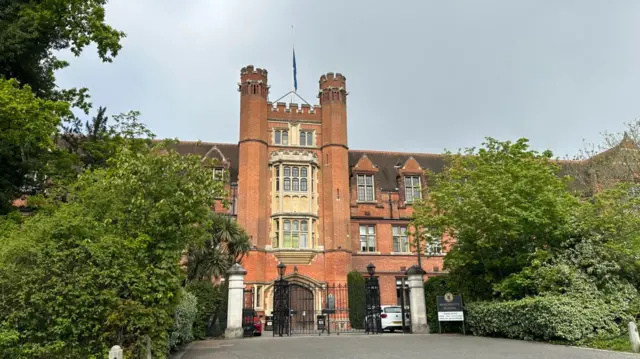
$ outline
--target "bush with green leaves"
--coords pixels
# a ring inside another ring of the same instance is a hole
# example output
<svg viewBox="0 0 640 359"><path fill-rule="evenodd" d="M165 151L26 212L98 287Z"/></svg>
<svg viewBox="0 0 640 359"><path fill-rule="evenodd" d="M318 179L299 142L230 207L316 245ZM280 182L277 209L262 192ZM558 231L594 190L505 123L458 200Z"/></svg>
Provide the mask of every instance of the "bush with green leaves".
<svg viewBox="0 0 640 359"><path fill-rule="evenodd" d="M183 250L191 243L205 240L209 237L210 204L225 192L222 184L215 181L198 156L183 156L159 144L158 147L132 151L123 146L106 168L85 172L69 191L65 202L44 199L37 213L19 226L6 221L0 225L0 302L0 352L7 357L41 359L57 357L73 359L102 358L112 345L120 345L133 358L144 354L147 335L151 342L153 357L165 357L169 348L169 331L173 328L174 314L184 276L179 265Z"/></svg>
<svg viewBox="0 0 640 359"><path fill-rule="evenodd" d="M213 328L214 323L218 316L218 312L223 304L223 291L222 286L212 284L211 281L204 280L202 281L195 281L188 284L186 288L188 292L193 294L198 299L198 309L196 318L193 324L193 334L195 339L203 339L214 335Z"/></svg>
<svg viewBox="0 0 640 359"><path fill-rule="evenodd" d="M577 343L603 334L612 335L620 335L620 329L619 323L628 321L629 317L624 312L600 299L595 298L565 295L561 296L548 296L528 297L520 300L499 302L481 302L469 303L466 307L467 323L474 335L503 337L516 339L554 341Z"/></svg>
<svg viewBox="0 0 640 359"><path fill-rule="evenodd" d="M349 316L351 327L355 329L364 329L365 311L366 311L365 300L365 280L361 273L354 271L350 271L347 276L348 294Z"/></svg>
<svg viewBox="0 0 640 359"><path fill-rule="evenodd" d="M195 295L183 289L180 293L180 301L175 309L173 327L169 337L169 346L171 350L173 350L180 346L191 342L194 338L193 330L194 324L198 314L198 301Z"/></svg>

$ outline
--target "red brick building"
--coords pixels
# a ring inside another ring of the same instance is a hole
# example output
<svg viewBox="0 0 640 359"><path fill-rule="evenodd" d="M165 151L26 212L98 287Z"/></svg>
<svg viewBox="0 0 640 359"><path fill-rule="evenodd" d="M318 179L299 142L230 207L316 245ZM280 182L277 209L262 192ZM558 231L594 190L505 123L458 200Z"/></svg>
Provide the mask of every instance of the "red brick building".
<svg viewBox="0 0 640 359"><path fill-rule="evenodd" d="M253 248L242 264L248 271L245 281L256 289L255 299L257 309L269 313L272 304L271 290L279 262L286 263L289 278L311 288L319 288L322 284L345 283L348 272L356 270L366 274L366 265L374 262L381 287L381 304L399 304L398 282L407 268L417 263L417 255L412 250L405 232L411 218L413 200L422 196L425 182L424 170L428 168L437 171L444 165L441 155L349 150L347 135L347 99L346 78L340 74L329 73L319 78L319 105L272 103L268 100L269 88L266 70L247 66L241 70L239 90L241 98L239 143L235 144L180 142L180 153L193 153L217 159L219 166L214 172L217 177L227 175L232 192L231 205L227 210L217 205L217 211L226 211L235 216L251 237ZM422 266L429 276L437 274L442 267L442 248L433 248L427 259L422 257Z"/></svg>

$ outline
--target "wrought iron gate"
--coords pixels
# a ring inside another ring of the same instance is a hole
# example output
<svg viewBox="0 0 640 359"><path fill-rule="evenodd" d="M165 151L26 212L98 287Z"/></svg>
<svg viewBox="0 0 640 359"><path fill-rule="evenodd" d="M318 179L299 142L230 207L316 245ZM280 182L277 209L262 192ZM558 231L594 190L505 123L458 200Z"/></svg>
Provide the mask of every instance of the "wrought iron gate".
<svg viewBox="0 0 640 359"><path fill-rule="evenodd" d="M273 292L273 301L272 322L273 336L308 334L326 335L346 333L377 333L381 330L367 330L367 308L371 307L374 314L370 321L375 324L377 328L381 329L380 316L380 295L377 278L373 278L375 284L371 289L367 286L352 293L357 296L349 298L349 287L345 284L311 285L292 282L283 279L274 281ZM353 308L360 308L362 314L350 316L350 301L358 302L362 304L351 303Z"/></svg>
<svg viewBox="0 0 640 359"><path fill-rule="evenodd" d="M289 281L282 279L275 281L274 285L273 302L273 336L277 336L290 335L290 302Z"/></svg>
<svg viewBox="0 0 640 359"><path fill-rule="evenodd" d="M374 334L382 332L380 300L380 291L378 278L371 276L365 279L365 304L366 308L365 327L365 332Z"/></svg>
<svg viewBox="0 0 640 359"><path fill-rule="evenodd" d="M245 337L249 336L253 336L255 331L255 324L256 314L254 306L254 292L253 288L246 289L245 287L243 295L243 329Z"/></svg>

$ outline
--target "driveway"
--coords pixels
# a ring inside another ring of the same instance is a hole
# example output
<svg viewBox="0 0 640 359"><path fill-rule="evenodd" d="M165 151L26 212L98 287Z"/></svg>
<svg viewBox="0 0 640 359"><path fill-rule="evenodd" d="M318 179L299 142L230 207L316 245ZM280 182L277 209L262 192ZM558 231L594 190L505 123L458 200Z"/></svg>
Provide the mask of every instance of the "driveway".
<svg viewBox="0 0 640 359"><path fill-rule="evenodd" d="M379 335L303 336L276 338L269 336L249 339L229 340L210 340L193 343L181 359L274 359L279 358L318 359L322 358L333 359L343 358L358 359L400 358L404 359L415 358L431 358L444 359L467 358L498 359L505 358L558 359L604 359L633 358L640 359L638 355L569 347L532 342L454 335L419 335L385 334Z"/></svg>

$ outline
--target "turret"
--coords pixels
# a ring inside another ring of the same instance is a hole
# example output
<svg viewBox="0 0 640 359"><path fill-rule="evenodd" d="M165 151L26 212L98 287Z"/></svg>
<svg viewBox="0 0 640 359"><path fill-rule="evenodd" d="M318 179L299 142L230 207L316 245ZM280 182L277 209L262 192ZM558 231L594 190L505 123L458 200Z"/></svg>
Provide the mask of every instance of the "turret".
<svg viewBox="0 0 640 359"><path fill-rule="evenodd" d="M265 244L268 236L267 229L268 208L267 203L269 174L268 169L268 137L267 116L268 112L267 97L269 90L266 70L250 65L241 69L239 89L241 96L239 150L238 199L238 222L244 227L251 239L252 244L262 248Z"/></svg>
<svg viewBox="0 0 640 359"><path fill-rule="evenodd" d="M326 274L328 279L346 277L346 273L350 270L350 266L345 267L342 263L348 260L348 251L352 250L349 232L350 224L349 181L346 98L346 78L340 74L328 73L320 77L319 86L319 94L321 109L322 133L322 162L321 166L322 176L323 216L323 236L325 248L337 251L326 258Z"/></svg>
<svg viewBox="0 0 640 359"><path fill-rule="evenodd" d="M253 64L241 69L241 79L238 90L241 94L240 133L240 142L248 139L255 140L260 140L266 142L268 137L267 126L267 99L269 90L267 74L267 69L254 68Z"/></svg>
<svg viewBox="0 0 640 359"><path fill-rule="evenodd" d="M320 77L319 86L319 97L322 110L323 133L324 145L334 144L338 145L347 146L346 103L346 98L348 94L346 90L346 78L340 73L335 74L331 72Z"/></svg>

